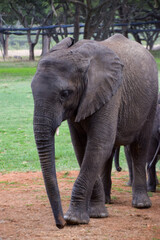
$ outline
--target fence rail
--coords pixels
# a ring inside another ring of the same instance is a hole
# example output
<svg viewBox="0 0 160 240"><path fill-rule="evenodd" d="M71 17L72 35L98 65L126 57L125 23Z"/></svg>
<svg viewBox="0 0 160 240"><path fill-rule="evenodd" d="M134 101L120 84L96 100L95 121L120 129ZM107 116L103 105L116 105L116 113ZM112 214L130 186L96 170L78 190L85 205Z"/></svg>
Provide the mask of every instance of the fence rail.
<svg viewBox="0 0 160 240"><path fill-rule="evenodd" d="M6 27L1 27L0 29L0 33L5 34L25 35L28 33L22 33L25 32L30 31L45 30L49 30L59 28L57 29L62 29L74 27L74 25L72 24L65 25L61 24L63 25L57 25L43 26L28 28L24 28ZM120 23L116 23L111 26L112 29L109 30L112 32L118 32L120 33L124 30L120 29L116 29L116 27L124 27L124 26L128 27L127 31L130 33L150 32L160 32L160 28L139 29L132 29L129 27L136 26L141 26L154 24L160 24L160 21L150 21L146 22ZM80 28L84 28L85 26L85 24L80 24L79 26ZM45 33L41 33L41 35L46 35L47 33L43 32ZM63 34L58 32L55 34ZM73 34L73 32L71 32L67 34ZM32 33L30 34L34 35L37 33ZM80 34L83 34L83 32L80 32Z"/></svg>

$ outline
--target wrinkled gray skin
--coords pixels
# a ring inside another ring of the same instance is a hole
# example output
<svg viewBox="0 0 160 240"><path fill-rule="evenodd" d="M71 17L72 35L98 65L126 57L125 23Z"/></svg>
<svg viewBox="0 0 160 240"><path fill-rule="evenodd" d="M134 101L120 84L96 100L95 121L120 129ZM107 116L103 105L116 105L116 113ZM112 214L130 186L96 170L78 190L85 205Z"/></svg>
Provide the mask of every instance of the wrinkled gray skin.
<svg viewBox="0 0 160 240"><path fill-rule="evenodd" d="M126 145L130 144L131 152L133 159L133 169L134 179L132 189L133 195L133 199L132 203L134 207L143 208L147 208L151 206L150 200L147 194L145 169L146 159L146 150L148 146L148 136L151 132L154 115L156 109L158 86L157 68L154 59L148 51L136 42L127 39L119 34L117 34L102 42L98 42L89 40L83 40L73 44L72 39L68 38L64 40L53 48L52 51L41 59L31 85L34 99L34 132L45 184L47 192L55 219L57 227L61 228L65 226L65 221L69 224L79 224L88 223L90 217L107 217L108 215L105 205L105 197L101 177L106 181L107 190L111 185L110 176L112 164L112 157L114 148L121 145ZM56 177L55 164L54 137L57 127L67 118L75 151L80 167L80 173L74 184L69 209L63 218L63 214ZM106 194L111 195L108 189ZM106 168L108 171L101 171Z"/></svg>
<svg viewBox="0 0 160 240"><path fill-rule="evenodd" d="M156 185L158 185L159 184L158 179L156 175L156 164L158 161L160 157L160 94L158 97L158 101L155 118L154 120L152 133L150 137L150 143L147 156L147 174L148 178L147 183L147 190L150 192L155 192L156 190ZM129 146L125 146L125 149L124 147L127 162L129 170L129 182L126 184L130 186L131 186L133 181L132 161L132 156L131 158L130 150ZM119 148L120 150L119 146L115 151L115 156L114 154L115 162L115 166L118 172L121 169L119 165Z"/></svg>

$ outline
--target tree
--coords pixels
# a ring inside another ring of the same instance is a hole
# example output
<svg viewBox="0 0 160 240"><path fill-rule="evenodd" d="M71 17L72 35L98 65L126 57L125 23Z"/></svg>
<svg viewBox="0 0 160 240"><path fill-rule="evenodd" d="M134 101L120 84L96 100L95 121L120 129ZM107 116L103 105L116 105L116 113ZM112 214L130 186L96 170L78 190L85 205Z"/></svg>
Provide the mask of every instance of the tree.
<svg viewBox="0 0 160 240"><path fill-rule="evenodd" d="M8 34L0 33L0 42L2 46L2 51L3 59L6 60L4 59L8 57L8 41L9 35ZM0 16L0 28L4 27L3 26L3 18L1 14Z"/></svg>
<svg viewBox="0 0 160 240"><path fill-rule="evenodd" d="M12 10L18 19L22 26L23 26L26 28L28 28L27 33L27 38L29 46L29 60L34 60L34 49L36 44L37 44L40 34L41 30L37 30L35 38L33 39L31 35L31 31L30 28L37 24L42 26L46 25L49 18L53 13L51 9L49 13L48 10L49 3L50 2L37 0L38 1L28 0L24 1L18 0L9 0L9 5Z"/></svg>
<svg viewBox="0 0 160 240"><path fill-rule="evenodd" d="M147 24L142 25L141 29L144 30L139 33L142 39L146 41L146 47L150 49L152 49L153 46L155 42L159 36L159 30L156 29L160 29L160 22L157 21L160 21L160 0L146 0L143 9L140 11L135 20L138 21L150 22L150 24L146 25Z"/></svg>
<svg viewBox="0 0 160 240"><path fill-rule="evenodd" d="M0 28L5 27L7 27L9 25L13 25L16 21L16 20L11 13L11 10L8 8L7 1L0 3ZM9 34L8 34L4 32L0 32L0 42L2 47L2 51L3 57L4 59L8 57L8 44Z"/></svg>
<svg viewBox="0 0 160 240"><path fill-rule="evenodd" d="M76 42L79 40L80 32L80 24L84 23L83 34L83 38L87 39L104 40L117 31L128 37L128 33L131 33L140 44L144 39L147 43L148 48L152 48L155 41L159 35L158 29L160 28L160 24L152 21L160 20L160 0L112 0L114 1L106 0L35 0L27 0L23 1L19 0L5 0L5 3L0 3L0 25L2 26L4 22L9 23L11 17L14 24L18 19L23 27L27 28L27 38L29 46L29 59L34 61L34 49L39 39L40 34L42 34L42 55L49 51L51 37L57 43L62 39L66 37L72 32ZM45 26L48 25L59 25L59 27L57 28L38 30L35 32L35 36L32 36L31 28L35 26ZM7 45L8 35L1 33L0 36L0 40L3 47L3 52L7 57ZM66 25L69 24L73 24L73 28L66 28L60 26L62 25ZM114 23L124 24L118 28L114 28ZM149 25L145 25L145 23L149 21L153 22ZM140 22L145 22L142 24L137 24ZM149 29L153 30L155 31L149 31Z"/></svg>
<svg viewBox="0 0 160 240"><path fill-rule="evenodd" d="M142 40L147 42L146 43L147 48L152 49L154 43L157 39L159 35L159 31L155 31L160 28L160 24L156 21L160 19L160 0L135 0L137 1L129 0L122 0L120 6L118 10L118 23L122 23L127 25L122 26L122 33L126 36L128 36L129 31L133 36L137 42L142 43Z"/></svg>
<svg viewBox="0 0 160 240"><path fill-rule="evenodd" d="M95 38L93 39L101 40L109 36L109 29L111 25L114 21L115 11L117 10L118 4L118 0L112 0L114 1L106 0L98 0L94 1L90 0L83 1L85 0L69 0L68 2L73 4L75 7L75 16L76 14L75 23L75 27L77 26L80 21L84 23L84 33L83 38L88 39ZM77 33L75 34L76 29L74 29L74 33L77 37Z"/></svg>

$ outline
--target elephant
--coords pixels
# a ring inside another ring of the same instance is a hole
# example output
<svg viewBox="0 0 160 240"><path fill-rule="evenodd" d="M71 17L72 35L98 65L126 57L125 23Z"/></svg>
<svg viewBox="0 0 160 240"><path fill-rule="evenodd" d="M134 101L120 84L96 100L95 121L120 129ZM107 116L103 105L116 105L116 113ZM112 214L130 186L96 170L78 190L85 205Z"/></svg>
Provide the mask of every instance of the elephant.
<svg viewBox="0 0 160 240"><path fill-rule="evenodd" d="M160 93L158 96L158 100L155 118L154 120L152 132L150 137L149 135L150 141L150 143L149 148L147 154L147 174L148 178L147 183L147 188L148 192L155 192L156 190L156 185L160 184L156 175L156 164L158 161L160 157L159 154L160 156ZM133 181L132 161L131 155L129 151L129 146L125 146L124 149L128 166L129 172L129 182L126 184L130 186L131 186ZM120 147L118 147L115 151L114 159L115 161L115 166L117 170L117 171L121 171L121 167L119 165L119 155Z"/></svg>
<svg viewBox="0 0 160 240"><path fill-rule="evenodd" d="M134 180L132 186L132 207L143 208L151 207L151 202L147 194L145 168L146 162L146 150L149 144L148 137L151 132L156 108L158 92L158 73L155 61L151 54L141 45L133 41L126 38L120 34L116 34L103 41L88 40L84 39L74 43L73 39L68 37L53 47L50 52L41 58L31 84L34 102L34 113L33 122L34 134L46 189L57 227L62 228L67 224L87 224L91 217L99 218L108 217L108 212L105 206L105 194L103 186L103 179L105 179L107 189L111 187L110 180L110 175L112 164L112 158L115 147L122 145L130 145L133 162L133 168ZM54 136L57 128L64 120L68 121L71 137L76 156L80 167L80 172L73 186L69 208L64 216L63 213L57 181L55 165L55 159Z"/></svg>

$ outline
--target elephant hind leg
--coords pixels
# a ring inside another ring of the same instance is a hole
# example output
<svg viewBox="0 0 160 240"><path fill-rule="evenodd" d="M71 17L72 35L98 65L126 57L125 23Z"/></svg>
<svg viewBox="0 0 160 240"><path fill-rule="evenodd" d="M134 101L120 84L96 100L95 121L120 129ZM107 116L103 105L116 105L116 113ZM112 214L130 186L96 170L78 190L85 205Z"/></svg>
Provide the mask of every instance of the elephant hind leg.
<svg viewBox="0 0 160 240"><path fill-rule="evenodd" d="M132 186L133 179L133 175L132 162L133 162L132 157L131 155L129 146L125 146L124 149L127 162L129 173L129 180L126 185L128 186Z"/></svg>
<svg viewBox="0 0 160 240"><path fill-rule="evenodd" d="M147 151L149 144L149 142L143 140L142 142L140 141L136 141L130 145L130 152L132 156L133 162L133 175L132 192L133 200L132 198L132 203L133 207L140 208L147 208L151 207L151 202L148 196L147 192L146 173L146 168L145 170L146 164Z"/></svg>
<svg viewBox="0 0 160 240"><path fill-rule="evenodd" d="M140 208L147 208L151 207L151 202L148 196L147 191L146 176L146 172L145 168L146 164L145 155L145 151L147 151L147 149L142 149L137 142L133 144L131 144L130 149L132 155L133 161L133 175L132 192L133 200L132 198L132 203L133 207Z"/></svg>
<svg viewBox="0 0 160 240"><path fill-rule="evenodd" d="M151 109L146 122L145 123L138 136L136 137L134 142L130 144L130 151L132 156L133 164L133 173L132 194L133 198L132 203L132 205L137 208L147 208L151 207L151 202L148 196L147 191L146 170L146 166L148 154L150 146L150 137L152 133L153 124L155 115L154 114L156 110L156 104L154 104Z"/></svg>
<svg viewBox="0 0 160 240"><path fill-rule="evenodd" d="M106 162L103 168L103 170L101 174L101 178L102 178L103 185L105 196L105 203L111 204L111 191L112 181L111 176L112 168L113 158L115 150L114 148L110 157Z"/></svg>

